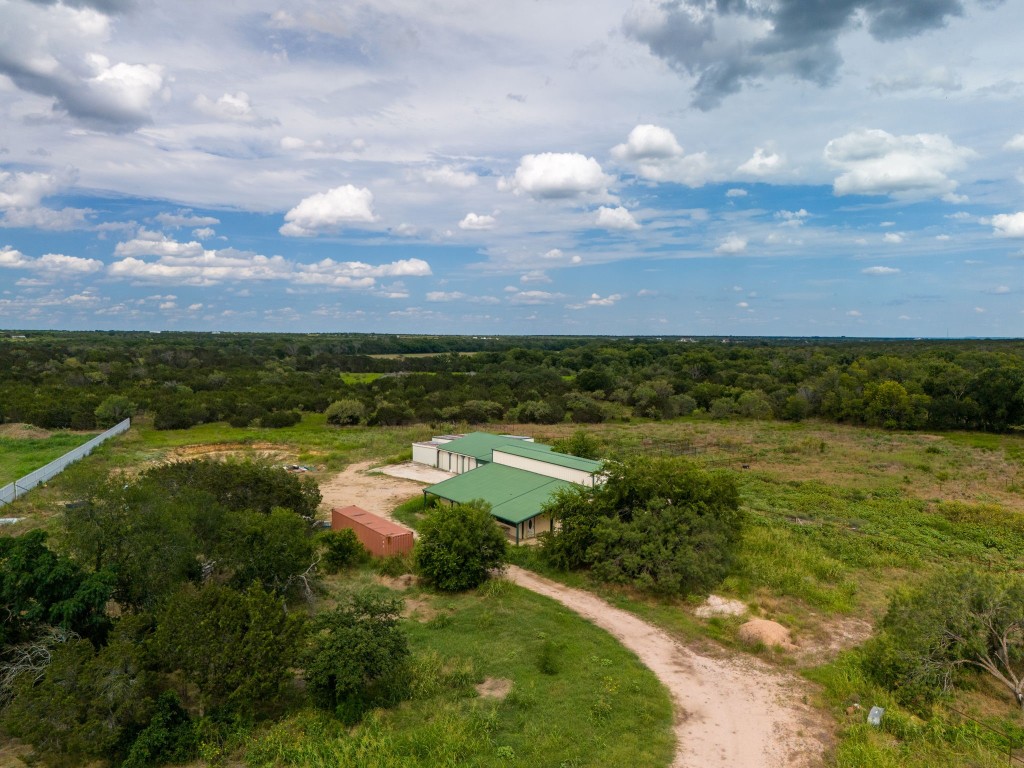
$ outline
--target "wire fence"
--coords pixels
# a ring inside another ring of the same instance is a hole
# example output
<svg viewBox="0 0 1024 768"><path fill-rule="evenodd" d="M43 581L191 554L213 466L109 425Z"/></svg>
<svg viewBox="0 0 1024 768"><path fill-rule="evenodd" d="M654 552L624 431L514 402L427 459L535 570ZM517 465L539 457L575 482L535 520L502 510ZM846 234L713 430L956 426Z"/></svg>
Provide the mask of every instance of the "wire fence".
<svg viewBox="0 0 1024 768"><path fill-rule="evenodd" d="M963 720L968 720L1002 737L1005 741L1006 746L1007 766L1024 766L1024 747L1013 745L1013 740L1009 734L981 721L966 713L947 704L946 703L945 708Z"/></svg>
<svg viewBox="0 0 1024 768"><path fill-rule="evenodd" d="M130 418L125 420L108 430L46 465L11 483L0 488L0 506L9 504L35 487L46 482L61 472L69 465L90 454L92 450L107 440L128 430L132 424Z"/></svg>

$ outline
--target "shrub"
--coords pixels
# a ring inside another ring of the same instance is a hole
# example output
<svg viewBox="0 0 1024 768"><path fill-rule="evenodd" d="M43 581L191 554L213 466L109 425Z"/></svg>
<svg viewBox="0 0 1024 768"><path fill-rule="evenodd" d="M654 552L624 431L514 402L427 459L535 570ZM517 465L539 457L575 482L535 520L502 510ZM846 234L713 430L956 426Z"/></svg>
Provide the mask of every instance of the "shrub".
<svg viewBox="0 0 1024 768"><path fill-rule="evenodd" d="M322 561L327 572L332 573L366 562L369 558L369 554L352 529L344 529L337 531L327 531L320 535L320 542L323 552Z"/></svg>
<svg viewBox="0 0 1024 768"><path fill-rule="evenodd" d="M284 428L293 426L301 421L301 415L295 411L273 411L260 417L260 426L264 428Z"/></svg>
<svg viewBox="0 0 1024 768"><path fill-rule="evenodd" d="M562 491L544 508L560 526L542 538L542 555L554 566L564 568L589 568L601 580L632 585L659 594L684 595L709 589L727 574L739 543L743 521L735 479L724 473L707 472L679 459L649 457L607 465L608 481L596 489L576 487Z"/></svg>
<svg viewBox="0 0 1024 768"><path fill-rule="evenodd" d="M353 399L343 399L331 403L325 411L326 420L328 424L340 426L358 425L365 417L365 407L360 401Z"/></svg>
<svg viewBox="0 0 1024 768"><path fill-rule="evenodd" d="M110 395L97 406L94 412L95 417L100 426L111 427L134 415L135 406L127 397L120 395Z"/></svg>
<svg viewBox="0 0 1024 768"><path fill-rule="evenodd" d="M191 721L174 693L167 690L157 700L155 711L148 724L137 736L131 747L127 758L122 764L121 768L147 768L151 766L186 763L193 759L198 747L196 732Z"/></svg>
<svg viewBox="0 0 1024 768"><path fill-rule="evenodd" d="M490 514L488 505L480 501L466 504L437 508L424 519L420 526L420 537L415 550L416 566L423 578L438 589L445 591L462 591L476 587L487 579L491 569L500 567L506 562L508 545L506 538Z"/></svg>
<svg viewBox="0 0 1024 768"><path fill-rule="evenodd" d="M395 704L409 694L409 642L399 626L402 603L400 599L363 592L352 595L348 604L314 618L309 642L305 655L305 676L308 689L317 705L333 711L347 723L355 723L369 708Z"/></svg>

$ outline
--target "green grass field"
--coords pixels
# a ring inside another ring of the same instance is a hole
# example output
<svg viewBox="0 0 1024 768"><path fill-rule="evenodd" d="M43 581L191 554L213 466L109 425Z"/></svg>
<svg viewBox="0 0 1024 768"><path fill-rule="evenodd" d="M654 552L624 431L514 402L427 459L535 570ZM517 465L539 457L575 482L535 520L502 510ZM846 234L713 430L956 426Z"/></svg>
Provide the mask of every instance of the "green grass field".
<svg viewBox="0 0 1024 768"><path fill-rule="evenodd" d="M958 721L940 708L924 719L906 711L866 680L857 666L855 650L883 614L893 589L920 581L935 571L969 565L996 571L1019 570L1024 560L1024 438L1018 435L901 433L831 424L687 420L606 424L586 428L605 445L606 455L680 454L706 466L736 472L748 524L734 571L716 592L744 600L758 615L781 622L791 630L801 655L747 648L736 638L737 620L698 620L687 601L653 599L631 591L592 583L585 574L551 573L529 548L516 551L516 560L571 585L585 587L663 627L687 643L718 642L736 653L755 653L786 670L807 676L820 688L818 704L836 717L838 742L828 765L855 768L986 766L1007 765L1006 745L983 727ZM535 709L523 709L517 693L499 704L448 690L380 717L356 733L375 750L390 746L365 765L465 764L470 765L598 765L569 755L549 764L514 732L532 726ZM327 428L322 415L306 415L297 426L278 430L205 425L185 431L156 432L144 420L85 460L93 468L134 470L150 462L202 454L206 448L222 448L237 455L283 452L292 460L325 467L325 476L351 462L407 455L410 442L430 436L430 426ZM430 604L434 619L409 624L417 651L472 663L473 677L507 677L527 688L530 657L518 648L536 648L539 631L554 638L554 614L565 614L552 606L534 610L529 596L499 598L517 604L508 616L497 602L479 593L448 601L415 592L406 595ZM338 734L317 720L295 719L266 733L250 761L252 765L337 765L352 734ZM1005 694L982 681L956 695L953 705L1024 742L1024 717ZM17 503L29 518L21 527L53 526L60 498L60 479ZM493 424L481 429L532 435L546 442L571 434L577 426ZM588 655L565 650L572 672L534 678L534 685L565 683L588 668ZM854 703L887 706L888 716L880 730L863 726L863 713L845 714ZM412 503L399 511L402 521L415 525L416 512ZM328 751L316 760L298 750L318 744ZM395 761L394 754L415 755L419 763ZM506 632L519 637L519 644L502 644ZM586 721L586 703L574 700ZM545 734L527 731L544 744Z"/></svg>
<svg viewBox="0 0 1024 768"><path fill-rule="evenodd" d="M609 635L550 601L504 581L496 581L462 595L440 595L414 588L403 592L410 618L405 622L414 656L413 700L389 711L380 712L351 732L314 713L302 713L255 736L249 743L247 761L251 767L340 765L429 767L576 766L653 768L669 764L673 748L671 702L653 674ZM487 681L508 687L500 697L478 696L474 685Z"/></svg>
<svg viewBox="0 0 1024 768"><path fill-rule="evenodd" d="M93 435L87 434L59 432L44 438L21 438L0 436L0 487L42 467L89 440Z"/></svg>

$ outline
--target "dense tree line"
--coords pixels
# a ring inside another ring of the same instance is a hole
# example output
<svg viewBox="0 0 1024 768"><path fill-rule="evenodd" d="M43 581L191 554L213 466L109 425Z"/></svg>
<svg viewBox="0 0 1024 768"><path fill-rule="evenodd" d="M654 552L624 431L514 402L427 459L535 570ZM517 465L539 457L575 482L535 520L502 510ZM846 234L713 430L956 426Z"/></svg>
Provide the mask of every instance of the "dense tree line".
<svg viewBox="0 0 1024 768"><path fill-rule="evenodd" d="M79 467L65 480L73 501L63 515L62 531L52 539L40 531L0 539L0 735L16 736L32 744L45 764L79 765L100 759L132 768L195 760L203 743L214 743L231 729L309 701L352 723L371 707L395 703L406 695L408 645L398 625L400 602L355 592L330 612L310 617L304 600L316 589L321 546L311 521L321 497L315 485L277 468L249 462L197 461L156 466L135 477L94 478ZM335 568L359 560L363 552L342 535L329 547Z"/></svg>
<svg viewBox="0 0 1024 768"><path fill-rule="evenodd" d="M331 423L383 425L459 422L594 423L612 419L663 418L695 414L713 418L800 419L809 418L903 429L972 429L1001 432L1024 426L1024 345L1014 341L939 341L816 339L690 339L575 337L467 337L355 335L71 333L27 332L24 339L0 338L0 420L29 422L46 428L95 428L140 411L150 414L157 428L180 428L211 421L279 427L295 423L301 412L326 412Z"/></svg>

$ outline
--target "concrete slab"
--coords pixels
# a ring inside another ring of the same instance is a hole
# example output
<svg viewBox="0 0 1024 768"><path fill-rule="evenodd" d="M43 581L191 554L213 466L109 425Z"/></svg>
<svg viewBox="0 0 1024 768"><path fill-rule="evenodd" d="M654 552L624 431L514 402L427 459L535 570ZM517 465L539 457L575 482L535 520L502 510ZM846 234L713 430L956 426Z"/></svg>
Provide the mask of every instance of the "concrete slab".
<svg viewBox="0 0 1024 768"><path fill-rule="evenodd" d="M421 482L430 485L438 483L455 476L455 474L413 462L405 462L405 463L380 467L373 470L393 477Z"/></svg>

